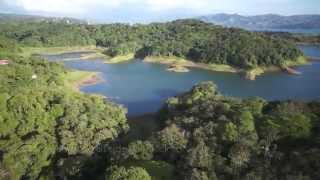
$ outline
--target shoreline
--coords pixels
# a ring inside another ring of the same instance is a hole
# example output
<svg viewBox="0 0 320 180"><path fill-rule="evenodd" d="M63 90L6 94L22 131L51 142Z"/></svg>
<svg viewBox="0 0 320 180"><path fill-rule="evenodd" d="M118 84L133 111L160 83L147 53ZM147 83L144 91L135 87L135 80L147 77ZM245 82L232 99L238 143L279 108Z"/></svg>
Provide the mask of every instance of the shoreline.
<svg viewBox="0 0 320 180"><path fill-rule="evenodd" d="M257 76L259 76L267 72L281 71L284 72L295 75L300 75L301 73L293 69L292 67L308 64L308 60L307 57L302 56L298 58L299 59L295 62L291 62L287 61L287 63L282 67L273 66L265 67L259 67L247 70L243 69L235 68L228 65L213 64L195 63L191 61L182 58L174 57L152 56L148 56L143 59L143 62L152 63L162 64L168 66L167 70L170 71L181 73L182 72L189 72L189 68L197 68L202 69L219 72L222 72L237 73L244 76L245 79L251 80L255 80Z"/></svg>
<svg viewBox="0 0 320 180"><path fill-rule="evenodd" d="M94 85L99 83L103 82L103 80L100 76L99 78L99 73L94 73L90 75L82 79L81 79L74 84L77 89L80 89L81 87Z"/></svg>
<svg viewBox="0 0 320 180"><path fill-rule="evenodd" d="M125 62L127 62L135 59L135 54L133 53L128 53L130 54L116 56L108 59L103 62L106 64L115 64Z"/></svg>
<svg viewBox="0 0 320 180"><path fill-rule="evenodd" d="M22 47L22 53L20 53L24 56L29 56L33 54L38 54L53 55L57 55L66 53L79 52L96 52L100 49L98 47L94 46L74 46L70 47L66 46L68 47Z"/></svg>
<svg viewBox="0 0 320 180"><path fill-rule="evenodd" d="M217 64L213 64L197 63L181 58L173 56L148 56L143 59L143 62L160 64L167 65L167 71L175 72L180 73L185 73L190 71L189 67L190 68L196 68L218 72L222 72L237 73L244 76L247 80L255 80L257 76L264 74L266 72L278 71L282 71L287 73L296 75L301 74L290 67L293 67L303 65L308 63L309 60L320 60L320 58L307 57L303 56L299 57L296 62L286 61L286 64L282 67L273 66L265 67L259 67L251 69L242 69L233 67L229 65ZM102 53L103 49L95 46L80 46L76 47L42 47L38 48L28 47L23 48L23 55L35 53L56 54L70 53L74 52L85 53L79 58L82 60L88 60L98 58L102 58L106 60L102 63L110 64L114 64L131 61L135 59L135 54L131 53L124 55L116 56L112 58ZM99 81L97 77L93 77L92 79L97 79L91 81ZM85 82L80 84L87 84L86 80Z"/></svg>
<svg viewBox="0 0 320 180"><path fill-rule="evenodd" d="M301 46L320 46L320 42L296 42L296 45Z"/></svg>
<svg viewBox="0 0 320 180"><path fill-rule="evenodd" d="M210 64L199 63L195 63L191 61L176 57L168 57L158 56L160 57L152 56L148 56L143 59L143 62L161 64L168 65L170 70L170 66L173 67L172 70L174 70L174 66L175 67L182 68L197 68L209 70L214 71L223 72L227 72L236 73L240 72L239 70L228 65Z"/></svg>
<svg viewBox="0 0 320 180"><path fill-rule="evenodd" d="M101 58L103 59L107 59L108 57L108 56L103 54L103 53L96 51L92 51L91 53L87 53L81 54L80 59L83 60L89 60ZM79 53L81 53L80 51Z"/></svg>
<svg viewBox="0 0 320 180"><path fill-rule="evenodd" d="M320 57L307 56L306 58L311 61L320 61Z"/></svg>
<svg viewBox="0 0 320 180"><path fill-rule="evenodd" d="M100 83L104 81L104 80L99 74L101 73L97 72L79 71L69 71L65 76L65 81L66 85L75 91L80 92L80 88L86 86L94 85Z"/></svg>
<svg viewBox="0 0 320 180"><path fill-rule="evenodd" d="M81 53L81 55L80 59L83 60L89 60L94 59L101 58L105 60L110 58L110 57L102 53L104 50L104 49L99 47L93 46L75 46L73 47L22 47L22 51L21 55L24 56L30 56L35 54L50 55L59 55L69 53Z"/></svg>

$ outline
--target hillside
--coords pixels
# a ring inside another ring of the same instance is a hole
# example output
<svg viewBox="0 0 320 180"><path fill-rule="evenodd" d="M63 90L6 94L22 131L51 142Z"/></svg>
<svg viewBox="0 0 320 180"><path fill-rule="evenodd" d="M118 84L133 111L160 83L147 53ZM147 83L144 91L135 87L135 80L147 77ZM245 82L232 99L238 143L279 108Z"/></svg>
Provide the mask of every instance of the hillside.
<svg viewBox="0 0 320 180"><path fill-rule="evenodd" d="M0 24L13 23L23 23L42 22L58 22L70 24L84 24L88 23L86 21L73 18L57 17L48 17L32 15L28 15L12 14L8 14L0 13Z"/></svg>
<svg viewBox="0 0 320 180"><path fill-rule="evenodd" d="M100 96L94 96L81 94L70 89L66 79L70 71L60 64L46 61L36 56L26 57L20 55L21 51L18 44L11 40L0 36L0 60L7 60L7 64L0 65L0 166L0 180L38 179L40 175L50 166L55 164L58 156L71 156L85 153L88 157L102 141L106 142L115 139L120 134L126 131L128 128L125 109L106 100Z"/></svg>
<svg viewBox="0 0 320 180"><path fill-rule="evenodd" d="M170 57L176 57L198 63L213 65L228 65L237 69L244 70L250 70L259 67L266 67L275 66L280 67L284 66L289 62L295 63L303 56L302 52L291 42L260 33L253 32L232 28L225 28L201 21L192 19L178 20L166 23L154 23L146 25L138 24L134 25L120 24L90 25L76 24L72 25L63 23L49 23L45 22L24 24L0 27L0 33L8 38L13 39L25 46L44 46L48 47L57 46L73 46L94 45L106 48L105 54L113 57L133 54L137 57L141 58L150 57L162 57L163 60Z"/></svg>
<svg viewBox="0 0 320 180"><path fill-rule="evenodd" d="M158 115L156 122L160 123L160 129L143 139L132 141L127 144L108 144L109 151L100 155L107 157L111 165L108 169L106 179L111 180L117 180L121 177L135 177L127 171L131 168L144 167L148 172L138 174L146 178L140 178L149 180L148 173L154 179L173 179L196 180L220 179L225 180L254 179L276 180L319 179L319 148L319 103L306 103L289 101L285 102L268 102L260 98L240 99L223 96L212 82L198 84L186 93L169 99ZM177 177L166 178L174 175Z"/></svg>
<svg viewBox="0 0 320 180"><path fill-rule="evenodd" d="M255 30L286 29L320 29L320 15L301 15L287 16L283 16L272 14L252 16L244 16L236 14L215 14L211 15L199 17L199 19L208 22L229 27L236 27L243 28L251 30Z"/></svg>

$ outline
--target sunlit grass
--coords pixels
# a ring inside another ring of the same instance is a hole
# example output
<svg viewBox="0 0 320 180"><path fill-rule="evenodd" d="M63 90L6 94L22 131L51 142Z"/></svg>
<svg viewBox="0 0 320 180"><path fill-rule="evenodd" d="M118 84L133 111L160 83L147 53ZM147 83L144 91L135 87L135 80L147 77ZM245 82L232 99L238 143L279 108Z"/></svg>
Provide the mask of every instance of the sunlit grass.
<svg viewBox="0 0 320 180"><path fill-rule="evenodd" d="M125 55L120 55L107 60L106 62L105 60L105 63L110 64L112 64L124 62L132 60L135 58L135 54L134 53L130 53Z"/></svg>

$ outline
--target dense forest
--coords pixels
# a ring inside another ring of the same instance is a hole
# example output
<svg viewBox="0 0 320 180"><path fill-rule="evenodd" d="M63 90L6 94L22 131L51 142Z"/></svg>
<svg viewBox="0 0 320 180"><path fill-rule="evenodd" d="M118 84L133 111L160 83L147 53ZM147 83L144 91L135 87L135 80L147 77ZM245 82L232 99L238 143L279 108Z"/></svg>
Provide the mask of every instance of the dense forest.
<svg viewBox="0 0 320 180"><path fill-rule="evenodd" d="M91 26L87 25L72 25L60 23L41 23L0 26L0 59L9 59L8 64L0 67L0 179L27 180L39 179L44 180L67 179L136 180L158 180L185 179L189 180L240 179L273 179L298 180L320 179L320 102L268 102L259 98L241 99L223 96L212 82L201 83L182 95L168 99L161 110L153 116L158 126L151 135L137 138L128 137L133 128L129 127L125 109L99 96L87 95L70 90L66 85L65 77L69 70L61 64L46 61L35 55L28 57L21 55L21 46L54 46L99 45L107 48L107 53L115 55L133 52L140 56L152 55L188 57L192 51L196 54L189 59L207 63L229 63L243 67L256 65L281 64L282 60L302 54L292 43L266 35L235 29L228 29L192 20L162 24L140 25L133 26L120 24ZM253 57L263 55L271 59L267 64L267 59L248 59L244 56L249 55Z"/></svg>
<svg viewBox="0 0 320 180"><path fill-rule="evenodd" d="M114 180L125 179L185 179L189 180L240 179L251 180L265 179L300 180L319 179L320 157L319 137L320 117L320 102L305 103L292 101L280 102L268 102L259 98L240 99L222 96L212 82L198 84L190 91L177 97L170 98L158 114L157 120L160 124L160 130L143 139L124 143L120 141L105 145L107 150L98 155L107 162L106 179ZM84 178L86 174L79 173L78 178ZM162 174L156 174L159 170Z"/></svg>
<svg viewBox="0 0 320 180"><path fill-rule="evenodd" d="M52 165L57 164L60 159L57 157L71 156L79 154L85 154L89 156L102 141L109 141L115 139L119 134L129 130L125 116L126 110L117 105L107 101L103 97L85 95L73 92L66 88L63 79L67 71L62 64L48 62L35 56L31 57L23 57L19 56L19 49L14 41L1 37L0 40L0 59L9 59L9 65L0 65L0 159L0 179L37 179L46 168L50 169ZM62 166L63 162L58 164Z"/></svg>
<svg viewBox="0 0 320 180"><path fill-rule="evenodd" d="M285 39L294 43L299 44L320 44L320 35L311 35L299 34L295 34L284 32L263 32L266 34L275 37L273 38L278 38Z"/></svg>
<svg viewBox="0 0 320 180"><path fill-rule="evenodd" d="M190 60L195 62L211 64L225 64L244 69L251 69L260 66L281 66L285 65L286 61L297 61L302 54L300 50L296 48L294 43L286 40L266 35L262 33L252 32L234 28L225 28L197 20L188 19L190 20L181 20L165 23L156 23L145 25L137 24L133 25L119 24L96 25L74 24L70 24L55 22L25 23L10 24L0 27L0 33L8 38L13 39L17 42L26 46L73 46L94 45L106 48L105 54L112 56L123 55L130 53L134 53L138 57L142 58L148 56L174 56Z"/></svg>
<svg viewBox="0 0 320 180"><path fill-rule="evenodd" d="M286 16L275 14L265 14L249 16L242 15L236 14L229 14L221 13L219 14L215 14L203 16L198 18L204 21L229 27L235 27L242 28L250 30L266 30L281 31L285 30L287 31L301 29L311 30L320 28L320 16L316 14L302 15L296 15Z"/></svg>
<svg viewBox="0 0 320 180"><path fill-rule="evenodd" d="M316 169L320 169L319 144L319 114L319 103L306 103L290 101L286 102L267 102L260 98L240 99L225 97L220 94L213 83L202 83L194 88L189 92L178 97L169 99L162 112L163 123L163 129L155 134L150 140L155 146L155 154L173 163L179 169L178 173L186 179L309 179L319 179L320 175Z"/></svg>

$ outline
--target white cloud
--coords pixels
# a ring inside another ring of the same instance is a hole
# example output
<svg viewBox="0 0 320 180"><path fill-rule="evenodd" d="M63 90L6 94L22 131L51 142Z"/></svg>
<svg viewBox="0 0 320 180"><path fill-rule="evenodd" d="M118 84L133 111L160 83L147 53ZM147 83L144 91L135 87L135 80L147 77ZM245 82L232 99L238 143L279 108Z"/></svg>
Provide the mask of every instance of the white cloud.
<svg viewBox="0 0 320 180"><path fill-rule="evenodd" d="M146 3L149 7L149 8L153 10L157 10L161 11L162 10L181 9L200 10L206 10L211 7L212 8L217 6L217 1L215 0L172 0L147 0Z"/></svg>
<svg viewBox="0 0 320 180"><path fill-rule="evenodd" d="M119 0L107 0L109 1L103 0L4 0L10 5L14 5L22 8L27 11L32 12L46 12L50 13L69 14L78 14L87 12L93 7L97 7L112 8L117 7L121 4Z"/></svg>
<svg viewBox="0 0 320 180"><path fill-rule="evenodd" d="M177 17L188 14L192 15L202 15L220 12L230 13L251 14L276 13L285 14L310 13L320 11L320 0L305 0L305 2L294 0L0 0L0 11L15 12L26 12L31 14L50 15L81 17L92 17L109 18L118 17L131 19L137 17L141 17L145 15L147 19L150 16L156 17L160 15L164 16L168 14Z"/></svg>
<svg viewBox="0 0 320 180"><path fill-rule="evenodd" d="M202 11L204 10L213 9L218 6L226 3L219 3L218 4L219 0L3 0L8 4L17 6L22 8L27 11L34 12L43 12L67 14L78 14L87 12L94 9L90 8L104 8L107 10L123 6L142 7L146 8L146 10L157 11L164 11L176 9L186 9Z"/></svg>

